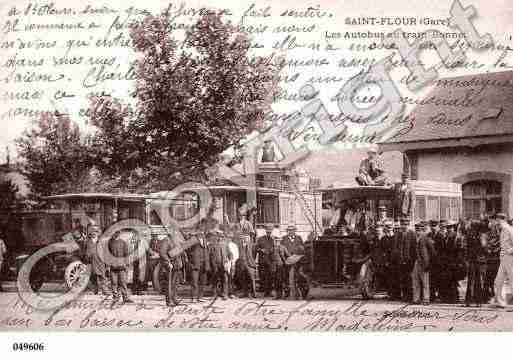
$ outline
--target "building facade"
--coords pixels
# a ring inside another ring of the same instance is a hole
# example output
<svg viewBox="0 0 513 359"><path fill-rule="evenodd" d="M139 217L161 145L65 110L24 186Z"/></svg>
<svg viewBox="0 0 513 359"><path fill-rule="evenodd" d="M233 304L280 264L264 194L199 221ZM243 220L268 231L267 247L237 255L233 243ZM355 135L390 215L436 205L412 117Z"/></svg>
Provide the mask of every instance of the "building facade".
<svg viewBox="0 0 513 359"><path fill-rule="evenodd" d="M382 151L401 151L404 156L404 170L410 173L412 179L456 182L462 185L462 218L478 218L482 215L503 212L513 216L513 202L511 189L513 176L513 71L440 79L427 97L420 101L410 115L410 129L402 134L380 144Z"/></svg>

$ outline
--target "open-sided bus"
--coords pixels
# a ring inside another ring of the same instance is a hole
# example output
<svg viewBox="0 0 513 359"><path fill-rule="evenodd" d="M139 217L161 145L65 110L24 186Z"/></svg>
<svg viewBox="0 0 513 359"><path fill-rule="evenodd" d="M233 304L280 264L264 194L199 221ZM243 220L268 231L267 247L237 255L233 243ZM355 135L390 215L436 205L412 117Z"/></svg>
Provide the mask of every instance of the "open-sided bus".
<svg viewBox="0 0 513 359"><path fill-rule="evenodd" d="M360 233L350 231L341 233L333 232L324 234L311 243L310 271L312 287L309 292L311 296L319 295L319 289L339 289L338 294L349 295L361 294L365 298L371 298L375 295L376 285L374 269L371 259L367 252L369 248L365 236ZM448 183L429 181L411 181L407 182L412 193L411 220L411 225L419 221L438 220L459 220L461 213L461 185L454 183ZM395 218L394 201L395 191L394 187L368 186L358 186L347 185L323 189L323 204L337 204L351 201L362 204L374 222L378 220L379 207L386 207L387 218Z"/></svg>
<svg viewBox="0 0 513 359"><path fill-rule="evenodd" d="M168 233L171 229L162 225L158 211L153 210L152 202L164 202L162 197L134 194L83 193L73 193L55 195L44 198L46 205L44 210L28 212L20 212L14 216L9 225L12 235L7 238L9 247L15 254L16 266L18 270L27 258L40 249L50 244L61 243L64 250L68 244L71 249L71 244L62 237L79 226L82 228L86 238L88 225L93 223L99 226L103 232L115 223L127 219L136 219L144 223L151 237L150 246L157 252L159 246L158 242L159 234ZM63 282L66 286L71 287L85 271L85 266L82 260L80 251L63 250L63 252L50 255L39 261L31 273L30 281L33 289L38 290L45 281L54 281ZM178 218L186 211L195 211L196 200L185 195L169 201L166 197L165 202L171 216ZM159 259L155 256L140 258L140 282L144 284L158 277L158 270L156 266ZM134 250L138 237L134 237L134 242L129 244L129 249ZM133 282L132 275L133 271L129 270L128 281Z"/></svg>
<svg viewBox="0 0 513 359"><path fill-rule="evenodd" d="M256 209L253 219L253 223L257 229L266 225L272 225L276 228L275 235L280 236L285 234L287 226L294 224L297 228L297 232L305 241L312 232L322 232L321 218L322 196L320 191L295 191L259 186L253 188L249 187L232 185L212 185L206 187L210 193L215 206L213 217L221 224L236 224L240 219L239 209L245 204ZM200 217L205 217L207 208L200 208L201 213ZM200 207L199 198L195 197L194 201L197 201L195 207ZM165 192L152 194L152 196L163 196ZM252 203L252 195L256 195L256 201ZM193 187L183 192L194 191Z"/></svg>

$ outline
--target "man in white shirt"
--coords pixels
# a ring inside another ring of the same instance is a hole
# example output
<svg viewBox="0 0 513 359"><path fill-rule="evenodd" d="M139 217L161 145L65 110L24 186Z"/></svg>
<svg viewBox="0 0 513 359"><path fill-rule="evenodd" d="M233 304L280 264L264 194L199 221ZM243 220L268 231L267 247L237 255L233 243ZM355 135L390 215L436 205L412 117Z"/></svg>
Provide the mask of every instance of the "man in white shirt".
<svg viewBox="0 0 513 359"><path fill-rule="evenodd" d="M500 229L500 265L496 276L494 285L495 289L495 302L498 306L505 307L507 304L502 296L502 289L506 279L513 291L513 229L507 222L506 215L502 213L498 213L496 216Z"/></svg>
<svg viewBox="0 0 513 359"><path fill-rule="evenodd" d="M6 256L7 250L7 248L3 239L1 237L0 239L0 292L4 291L3 290L2 283L3 276L2 278L2 270L4 261Z"/></svg>
<svg viewBox="0 0 513 359"><path fill-rule="evenodd" d="M239 258L239 249L238 245L234 241L235 232L231 229L227 231L227 236L228 258L227 266L225 269L228 274L228 292L229 298L234 299L234 283L236 267L236 263Z"/></svg>

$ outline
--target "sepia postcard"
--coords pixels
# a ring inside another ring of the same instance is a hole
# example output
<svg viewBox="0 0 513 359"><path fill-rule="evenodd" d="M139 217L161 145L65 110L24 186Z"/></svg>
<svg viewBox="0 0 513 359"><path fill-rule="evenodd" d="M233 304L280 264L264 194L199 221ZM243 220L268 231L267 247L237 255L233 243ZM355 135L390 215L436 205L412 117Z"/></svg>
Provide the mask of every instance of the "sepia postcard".
<svg viewBox="0 0 513 359"><path fill-rule="evenodd" d="M0 331L12 334L31 331L54 332L156 331L175 332L338 332L367 333L512 331L513 325L513 101L512 2L501 0L357 0L147 1L3 0L0 7ZM10 352L45 351L43 342L14 341Z"/></svg>

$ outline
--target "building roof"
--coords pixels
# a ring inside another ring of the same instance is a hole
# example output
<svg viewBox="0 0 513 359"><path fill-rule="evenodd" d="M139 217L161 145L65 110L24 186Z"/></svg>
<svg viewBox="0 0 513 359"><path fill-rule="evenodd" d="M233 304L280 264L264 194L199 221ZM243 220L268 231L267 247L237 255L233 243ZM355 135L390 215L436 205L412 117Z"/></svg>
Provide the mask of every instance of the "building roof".
<svg viewBox="0 0 513 359"><path fill-rule="evenodd" d="M423 99L409 102L417 105L408 117L414 122L411 130L401 135L388 140L381 144L384 150L399 149L396 145L435 141L451 141L464 139L501 136L508 139L513 133L513 71L489 73L439 79L429 94ZM468 144L464 140L461 144Z"/></svg>

